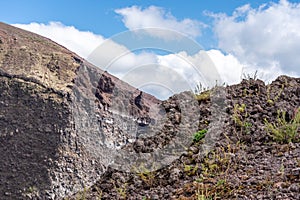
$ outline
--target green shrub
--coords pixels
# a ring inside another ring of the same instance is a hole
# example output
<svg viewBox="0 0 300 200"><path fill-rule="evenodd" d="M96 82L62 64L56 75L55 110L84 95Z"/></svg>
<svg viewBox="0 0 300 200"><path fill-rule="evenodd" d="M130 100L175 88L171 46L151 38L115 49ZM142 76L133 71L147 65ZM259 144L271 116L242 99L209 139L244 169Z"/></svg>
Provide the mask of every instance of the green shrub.
<svg viewBox="0 0 300 200"><path fill-rule="evenodd" d="M278 111L277 120L276 118L276 123L272 123L268 122L265 118L265 123L266 129L269 134L272 138L274 140L277 142L282 143L296 142L297 138L299 134L298 130L300 126L300 108L298 108L295 113L295 115L293 119L289 122L286 120L286 112L284 111Z"/></svg>
<svg viewBox="0 0 300 200"><path fill-rule="evenodd" d="M198 142L206 136L204 135L208 132L206 131L208 130L204 129L202 130L201 130L194 134L193 139L194 142Z"/></svg>

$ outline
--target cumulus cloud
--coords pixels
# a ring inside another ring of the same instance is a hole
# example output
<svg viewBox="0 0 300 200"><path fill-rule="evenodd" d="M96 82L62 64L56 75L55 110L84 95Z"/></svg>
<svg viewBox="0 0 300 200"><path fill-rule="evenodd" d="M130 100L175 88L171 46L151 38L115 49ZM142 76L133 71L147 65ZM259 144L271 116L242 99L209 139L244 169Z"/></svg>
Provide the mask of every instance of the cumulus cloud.
<svg viewBox="0 0 300 200"><path fill-rule="evenodd" d="M49 38L56 42L65 46L76 53L85 58L97 66L108 71L123 80L134 86L149 92L162 99L166 99L172 94L187 90L193 90L199 81L205 86L212 87L217 79L219 83L223 82L230 84L239 82L245 65L240 62L231 54L224 54L218 50L210 50L206 51L202 50L191 55L185 51L170 53L166 55L158 55L154 52L144 51L135 52L120 44L112 40L108 40L99 35L94 34L86 31L81 31L72 26L66 26L59 22L51 22L48 24L40 24L36 23L24 24L15 24L15 26L31 31ZM268 73L268 70L262 69L260 72Z"/></svg>
<svg viewBox="0 0 300 200"><path fill-rule="evenodd" d="M162 99L166 98L174 93L186 90L192 90L197 82L201 82L206 86L212 86L217 79L221 83L234 84L239 82L245 73L252 75L258 70L258 77L267 81L271 80L282 74L299 76L300 57L297 55L300 50L300 3L292 3L282 0L277 3L264 4L257 8L251 8L250 4L237 8L230 16L218 13L213 15L215 22L213 29L218 39L219 49L203 50L188 52L188 48L181 51L174 50L165 55L159 55L153 52L141 49L136 53L125 46L112 40L107 40L103 37L87 31L81 31L72 26L67 26L59 22L51 22L47 24L32 23L28 24L15 24L15 26L34 32L49 38L58 43L63 45L103 69L108 71L134 86L147 91ZM188 36L195 37L199 36L204 25L197 21L188 19L179 20L162 8L151 6L144 9L135 6L116 10L118 14L122 16L125 26L132 31L139 28L145 28L150 35L164 40L171 35L162 29L170 29L184 33ZM148 28L159 28L157 29L146 29Z"/></svg>
<svg viewBox="0 0 300 200"><path fill-rule="evenodd" d="M50 22L49 24L37 23L34 22L29 24L12 24L12 25L38 34L51 39L56 42L64 46L74 52L85 58L100 44L105 40L101 35L97 35L91 32L87 31L81 31L72 26L67 26L59 22Z"/></svg>
<svg viewBox="0 0 300 200"><path fill-rule="evenodd" d="M243 72L243 70L245 66L239 62L239 60L231 54L226 55L222 53L222 52L218 50L213 49L207 51L208 56L210 57L216 68L221 77L222 83L231 84L237 84L241 80Z"/></svg>
<svg viewBox="0 0 300 200"><path fill-rule="evenodd" d="M138 63L138 62L131 66L129 70L119 74L119 78L139 88L154 94L161 99L166 99L172 94L184 91L193 91L195 88L197 83L201 82L204 87L211 87L215 86L216 82L220 84L224 83L229 84L235 84L240 82L245 66L238 61L232 54L225 55L220 50L212 50L206 51L202 50L191 56L185 51L163 55L152 55L152 59L145 60ZM112 64L110 70L112 70L120 66ZM142 56L151 56L147 53ZM124 59L120 58L120 62Z"/></svg>
<svg viewBox="0 0 300 200"><path fill-rule="evenodd" d="M138 88L143 89L148 92L153 93L160 99L166 99L172 94L189 90L193 90L198 82L201 81L204 86L213 87L217 80L221 80L217 69L209 56L204 50L200 51L194 55L190 55L184 51L176 53L172 53L165 55L158 55L151 52L143 51L140 53L134 53L125 48L115 48L122 51L110 51L108 40L106 45L106 42L98 47L88 59L97 66L106 66L105 69L115 75L119 78ZM111 52L110 57L105 56L107 51Z"/></svg>
<svg viewBox="0 0 300 200"><path fill-rule="evenodd" d="M179 32L186 35L194 38L201 35L201 29L205 27L206 25L198 21L187 18L182 20L181 21L174 17L170 12L166 12L165 9L159 7L153 6L143 9L137 6L131 6L133 7L128 7L120 9L115 10L115 12L123 17L123 22L126 27L130 30L143 29L149 34L157 37L161 37L165 39L171 39L170 34L158 29L167 29ZM155 28L157 29L150 29Z"/></svg>
<svg viewBox="0 0 300 200"><path fill-rule="evenodd" d="M222 83L224 82L229 84L239 82L241 76L242 66L232 55L224 55L218 50L212 50L208 51L202 50L192 55L190 55L184 51L170 53L166 55L158 55L153 52L146 51L146 50L139 53L133 52L121 45L116 43L112 46L109 39L94 51L88 58L91 62L98 66L100 66L112 74L136 87L156 95L159 99L166 99L172 94L188 90L193 90L198 82L200 82L206 87L213 87L217 82ZM108 52L109 56L106 55Z"/></svg>
<svg viewBox="0 0 300 200"><path fill-rule="evenodd" d="M143 89L153 94L162 99L166 99L172 94L187 90L193 90L199 81L206 86L212 86L216 81L230 83L235 83L239 81L242 66L233 55L225 55L218 50L214 50L206 51L202 50L191 55L185 51L170 53L166 55L159 55L154 52L144 51L135 52L120 44L112 40L103 38L101 35L97 35L90 32L81 31L72 26L66 26L59 22L51 22L48 24L40 24L36 23L24 24L15 24L15 26L31 31L49 38L56 42L65 46L79 55L87 59L94 64L99 67L110 72L119 78L138 88Z"/></svg>
<svg viewBox="0 0 300 200"><path fill-rule="evenodd" d="M300 3L291 3L285 0L282 0L277 3L264 4L257 8L252 8L249 4L236 9L231 16L224 14L215 14L214 16L216 20L214 31L218 39L219 47L221 50L234 56L250 70L256 69L262 73L267 78L273 78L280 73L299 76L300 56L299 58L300 46Z"/></svg>

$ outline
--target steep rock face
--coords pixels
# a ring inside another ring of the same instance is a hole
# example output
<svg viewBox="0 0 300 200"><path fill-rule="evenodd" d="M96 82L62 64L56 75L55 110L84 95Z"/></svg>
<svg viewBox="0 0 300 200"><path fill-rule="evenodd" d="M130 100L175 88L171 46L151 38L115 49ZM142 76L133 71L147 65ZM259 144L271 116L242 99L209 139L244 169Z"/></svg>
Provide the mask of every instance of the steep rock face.
<svg viewBox="0 0 300 200"><path fill-rule="evenodd" d="M159 100L149 94L143 93L109 74L93 66L63 47L43 37L0 23L0 153L2 157L0 163L0 193L1 199L22 199L27 198L50 199L57 199L76 192L95 183L105 170L112 160L113 151L135 140L137 134L147 128L147 132L156 131L157 123L162 119L164 114Z"/></svg>
<svg viewBox="0 0 300 200"><path fill-rule="evenodd" d="M47 89L35 84L21 80L14 80L10 77L4 77L2 76L0 80L0 135L0 152L1 156L0 169L0 175L1 179L0 188L2 198L21 198L24 190L39 189L47 188L51 183L51 178L48 170L55 167L56 163L54 161L59 158L57 151L59 147L60 136L61 132L66 131L70 113L67 108L66 103L60 98L56 94L50 93ZM53 96L56 100L50 98ZM45 98L48 94L49 98Z"/></svg>

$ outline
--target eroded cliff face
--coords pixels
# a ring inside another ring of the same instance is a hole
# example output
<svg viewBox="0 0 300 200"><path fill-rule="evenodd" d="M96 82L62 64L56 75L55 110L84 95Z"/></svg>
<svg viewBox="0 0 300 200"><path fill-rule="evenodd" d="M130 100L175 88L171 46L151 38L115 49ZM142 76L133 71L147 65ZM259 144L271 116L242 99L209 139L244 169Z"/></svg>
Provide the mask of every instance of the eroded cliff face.
<svg viewBox="0 0 300 200"><path fill-rule="evenodd" d="M109 74L93 66L78 56L50 40L26 31L0 23L0 153L1 157L0 166L0 193L1 199L22 199L26 198L49 199L59 199L90 186L98 180L112 162L117 150L135 141L137 135L156 132L164 120L164 110L159 100L149 94L143 93Z"/></svg>

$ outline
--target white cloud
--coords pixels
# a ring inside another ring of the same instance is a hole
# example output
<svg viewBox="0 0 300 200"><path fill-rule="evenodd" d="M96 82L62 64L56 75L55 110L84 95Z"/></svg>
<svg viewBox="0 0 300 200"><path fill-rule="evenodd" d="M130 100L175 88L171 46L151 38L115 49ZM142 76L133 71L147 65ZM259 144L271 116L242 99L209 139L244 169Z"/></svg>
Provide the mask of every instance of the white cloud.
<svg viewBox="0 0 300 200"><path fill-rule="evenodd" d="M216 22L214 29L219 41L219 47L223 51L233 55L245 66L252 70L257 69L263 73L265 77L273 77L279 73L277 72L293 75L299 75L300 58L299 54L300 50L300 3L290 3L286 0L282 0L278 3L271 3L262 5L256 9L252 8L248 5L236 9L236 11L230 16L223 14L215 14Z"/></svg>
<svg viewBox="0 0 300 200"><path fill-rule="evenodd" d="M106 66L105 70L112 73L122 80L123 80L138 88L143 89L155 95L161 99L165 99L172 94L188 90L193 90L198 82L200 82L206 87L213 87L217 81L220 83L236 83L240 80L242 65L231 55L226 56L217 50L207 51L202 50L195 54L191 55L184 51L177 53L172 53L165 55L159 55L149 52L144 52L137 54L131 52L124 47L122 48L110 45L108 41L97 48L89 58L96 66ZM235 73L231 72L228 73L228 67L231 70L235 70ZM107 52L110 56L106 56Z"/></svg>
<svg viewBox="0 0 300 200"><path fill-rule="evenodd" d="M186 90L193 90L196 83L200 81L205 86L213 86L217 80L221 83L225 82L229 84L239 82L244 65L239 62L232 54L224 55L220 50L212 50L206 51L202 50L195 54L191 55L184 51L176 53L170 53L166 55L158 55L153 52L146 51L132 52L126 47L111 40L104 39L101 35L97 35L90 32L81 31L71 26L66 26L58 22L52 22L46 25L34 23L28 24L21 24L15 25L21 28L26 29L45 36L63 45L103 69L108 71L123 80L138 88L144 89L162 99L165 99L175 93Z"/></svg>
<svg viewBox="0 0 300 200"><path fill-rule="evenodd" d="M205 25L198 21L187 18L180 21L174 17L171 13L167 12L162 8L154 6L150 6L150 7L143 9L141 7L133 6L132 7L128 7L120 9L115 10L115 12L123 17L123 21L126 27L130 30L143 29L150 34L157 37L161 37L166 39L170 39L170 34L163 31L159 31L158 29L167 29L179 32L186 35L194 38L201 35L201 28L205 27ZM157 28L155 29L149 29L147 28Z"/></svg>
<svg viewBox="0 0 300 200"><path fill-rule="evenodd" d="M224 83L229 84L235 84L240 82L243 70L245 66L238 61L233 55L225 55L218 50L213 50L205 51L203 50L193 55L189 55L185 52L174 53L166 55L156 55L156 59L152 59L153 63L145 64L142 63L129 71L124 75L119 78L126 81L137 87L140 87L148 83L154 87L149 87L145 89L150 92L154 91L159 98L164 99L172 94L188 90L194 90L197 83L201 82L204 87L215 87L216 81L220 84ZM155 87L156 84L163 87Z"/></svg>
<svg viewBox="0 0 300 200"><path fill-rule="evenodd" d="M218 39L220 50L211 49L206 51L202 50L192 56L185 52L172 52L167 55L158 55L154 52L144 51L132 52L126 47L111 40L107 40L103 37L87 31L81 31L72 26L66 26L59 22L51 22L47 24L32 23L28 24L15 24L15 26L43 35L68 48L103 69L107 70L123 80L137 87L142 88L163 99L176 92L193 89L194 85L199 81L208 86L214 84L216 79L229 84L239 83L243 73L253 75L257 69L259 78L269 81L281 74L286 74L299 76L300 57L298 53L300 49L300 3L290 3L285 0L279 2L263 5L256 9L251 8L248 4L236 9L230 17L224 14L213 14L215 18L214 30ZM199 36L203 25L197 21L188 19L180 21L162 8L151 6L145 9L135 6L116 10L122 17L126 27L130 30L150 27L175 30L193 37ZM162 38L169 37L165 31L146 29L153 36Z"/></svg>
<svg viewBox="0 0 300 200"><path fill-rule="evenodd" d="M102 36L94 34L88 31L81 31L72 26L67 26L59 22L50 22L49 24L37 23L33 23L27 24L12 24L12 25L38 34L48 38L58 43L75 52L79 55L85 58L100 44L105 40Z"/></svg>
<svg viewBox="0 0 300 200"><path fill-rule="evenodd" d="M114 49L119 51L113 51L113 47L110 51L109 44L103 43L88 59L98 66L106 66L105 70L115 75L119 78L138 88L142 88L149 92L155 92L156 96L164 100L172 94L188 90L193 90L197 82L201 81L208 86L212 86L215 82L215 80L219 78L216 69L204 50L193 56L188 55L186 52L172 53L165 55L158 55L151 52L144 52L137 54L134 53L125 48L122 49L118 47ZM108 51L110 56L105 56Z"/></svg>
<svg viewBox="0 0 300 200"><path fill-rule="evenodd" d="M221 52L222 51L212 49L212 50L207 51L208 56L211 58L215 66L221 77L222 81L223 82L230 85L231 84L235 84L239 83L241 79L244 66L244 65L239 62L234 56L230 54L226 55Z"/></svg>

